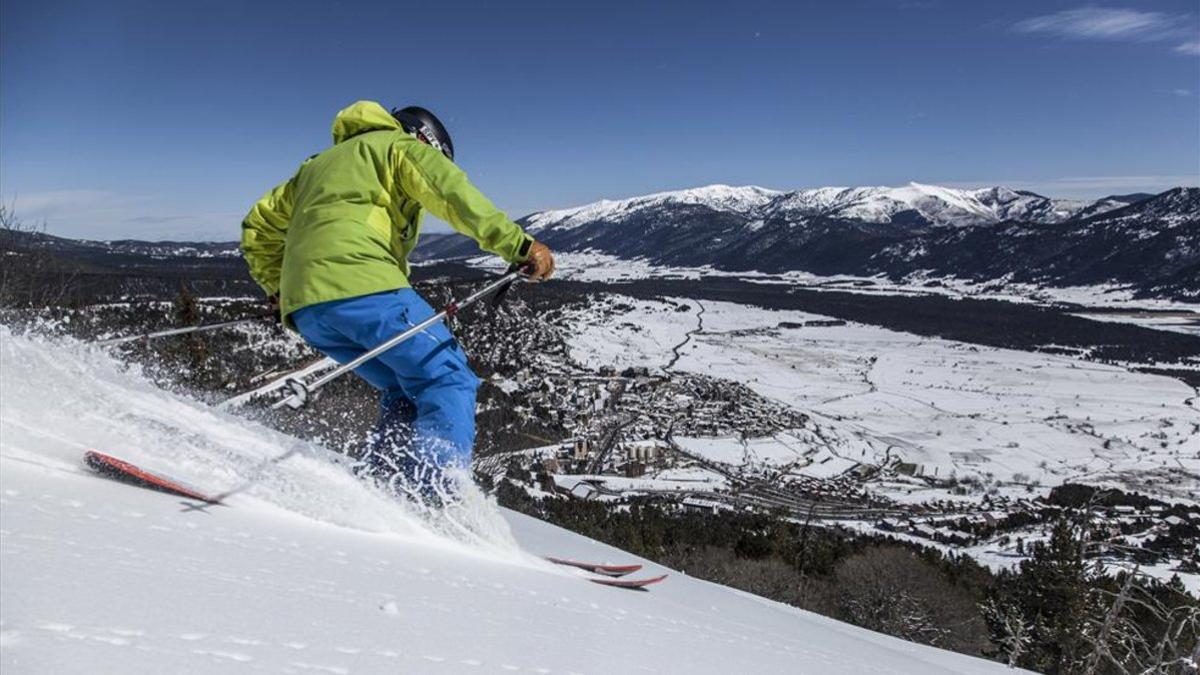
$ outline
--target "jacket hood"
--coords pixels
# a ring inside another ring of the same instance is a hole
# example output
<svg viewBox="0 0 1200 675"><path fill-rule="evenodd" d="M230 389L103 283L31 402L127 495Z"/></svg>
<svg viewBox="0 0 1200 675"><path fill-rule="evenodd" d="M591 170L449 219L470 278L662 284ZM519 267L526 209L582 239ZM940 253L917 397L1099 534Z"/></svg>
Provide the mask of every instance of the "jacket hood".
<svg viewBox="0 0 1200 675"><path fill-rule="evenodd" d="M332 127L332 132L334 143L340 143L362 133L379 130L403 130L400 125L383 106L375 101L358 101L339 111L335 117Z"/></svg>

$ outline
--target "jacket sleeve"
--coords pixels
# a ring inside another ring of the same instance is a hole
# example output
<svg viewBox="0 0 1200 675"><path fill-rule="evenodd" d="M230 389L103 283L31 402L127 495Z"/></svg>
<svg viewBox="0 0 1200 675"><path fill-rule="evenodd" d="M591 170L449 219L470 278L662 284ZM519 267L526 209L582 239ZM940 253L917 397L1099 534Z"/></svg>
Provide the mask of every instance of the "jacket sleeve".
<svg viewBox="0 0 1200 675"><path fill-rule="evenodd" d="M272 189L254 205L242 223L241 250L249 268L250 274L269 296L279 293L285 239L292 213L293 178Z"/></svg>
<svg viewBox="0 0 1200 675"><path fill-rule="evenodd" d="M455 230L475 240L483 250L496 254L509 263L525 262L533 239L514 223L477 189L469 181L465 173L439 151L420 142L405 143L398 148L398 179L402 190L434 215L450 224Z"/></svg>

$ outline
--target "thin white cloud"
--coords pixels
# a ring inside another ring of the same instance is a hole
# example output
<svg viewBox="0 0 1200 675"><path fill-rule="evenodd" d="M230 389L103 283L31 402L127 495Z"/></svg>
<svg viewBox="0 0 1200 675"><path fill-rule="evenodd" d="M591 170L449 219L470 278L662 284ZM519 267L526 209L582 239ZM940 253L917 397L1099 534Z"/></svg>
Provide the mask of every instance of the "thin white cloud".
<svg viewBox="0 0 1200 675"><path fill-rule="evenodd" d="M1193 39L1197 32L1196 17L1189 15L1173 15L1160 12L1131 9L1087 6L1029 18L1018 22L1013 27L1017 32L1043 34L1076 40L1138 42L1188 40L1175 48L1174 52L1191 55L1200 54L1200 41Z"/></svg>
<svg viewBox="0 0 1200 675"><path fill-rule="evenodd" d="M82 207L91 208L104 207L120 200L114 193L101 190L60 190L9 196L5 201L12 204L26 219L40 220L54 216L64 211Z"/></svg>
<svg viewBox="0 0 1200 675"><path fill-rule="evenodd" d="M103 190L64 190L24 194L6 195L4 201L22 221L30 225L44 225L46 233L74 238L103 239L134 238L156 240L232 240L240 236L239 225L244 213L226 213L206 212L184 213L149 198L125 195Z"/></svg>
<svg viewBox="0 0 1200 675"><path fill-rule="evenodd" d="M1084 7L1031 18L1016 23L1016 30L1023 32L1044 32L1077 39L1135 40L1153 39L1158 35L1175 27L1175 22L1163 13L1123 9L1112 9L1092 7Z"/></svg>

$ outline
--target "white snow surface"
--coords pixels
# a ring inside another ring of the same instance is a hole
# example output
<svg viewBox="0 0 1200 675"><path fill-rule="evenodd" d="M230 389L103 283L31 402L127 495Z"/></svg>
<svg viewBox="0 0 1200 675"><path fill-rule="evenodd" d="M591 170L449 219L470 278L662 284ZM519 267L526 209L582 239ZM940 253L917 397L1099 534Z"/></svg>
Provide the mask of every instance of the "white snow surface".
<svg viewBox="0 0 1200 675"><path fill-rule="evenodd" d="M651 672L974 673L1006 671L1001 665L887 637L677 573L648 593L624 591L589 584L573 571L546 564L532 554L552 554L596 561L633 562L634 556L498 508L478 495L449 519L427 519L352 480L333 454L183 397L165 393L94 347L16 336L0 326L0 589L0 659L5 673L165 672L414 673L499 672L572 673ZM300 443L300 454L261 472L261 482L224 506L190 511L179 498L111 482L82 469L79 456L87 448L101 449L216 491L238 484L253 466ZM668 571L644 560L646 575Z"/></svg>

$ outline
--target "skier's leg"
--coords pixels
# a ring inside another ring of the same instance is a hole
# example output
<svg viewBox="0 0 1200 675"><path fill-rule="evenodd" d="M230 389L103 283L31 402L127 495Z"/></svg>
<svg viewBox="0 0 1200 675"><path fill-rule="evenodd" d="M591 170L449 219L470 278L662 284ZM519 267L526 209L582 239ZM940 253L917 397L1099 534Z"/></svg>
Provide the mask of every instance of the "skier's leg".
<svg viewBox="0 0 1200 675"><path fill-rule="evenodd" d="M416 413L416 407L404 392L392 370L377 360L372 360L355 369L355 373L381 392L379 417L363 448L361 459L353 471L359 476L386 480L399 470L401 463L397 458L400 449L411 445L412 426ZM295 325L308 344L339 363L345 363L361 355L367 349L331 326L331 322L341 325L343 318L338 306L359 299L349 299L306 307L291 314Z"/></svg>
<svg viewBox="0 0 1200 675"><path fill-rule="evenodd" d="M335 323L340 324L343 312L339 311L339 306L357 301L359 297L309 306L293 312L290 316L301 335L310 346L339 363L346 363L356 358L369 349L370 345L365 347L334 327ZM355 374L361 377L373 387L386 393L399 387L395 374L387 366L375 359L365 363L354 370Z"/></svg>
<svg viewBox="0 0 1200 675"><path fill-rule="evenodd" d="M413 425L416 415L416 406L397 384L393 389L382 392L378 419L368 438L362 454L360 465L356 469L356 474L385 481L403 469L405 463L402 458L411 446L413 433Z"/></svg>
<svg viewBox="0 0 1200 675"><path fill-rule="evenodd" d="M434 453L443 461L465 465L469 463L474 440L475 420L475 396L479 381L468 365L465 354L444 323L438 322L419 335L382 355L379 359L393 371L404 390L418 408L414 428L414 444ZM405 310L394 314L392 331L399 332L432 316L435 312L414 290L404 289L395 293Z"/></svg>
<svg viewBox="0 0 1200 675"><path fill-rule="evenodd" d="M444 324L438 322L419 335L382 355L380 359L392 370L416 408L410 457L413 462L404 468L410 487L418 488L426 501L439 502L451 491L444 470L453 466L467 468L470 464L475 432L475 402L479 380L470 369L463 351ZM397 299L404 304L404 311L392 315L397 323L390 328L395 334L433 315L433 310L411 288L396 292Z"/></svg>
<svg viewBox="0 0 1200 675"><path fill-rule="evenodd" d="M440 464L453 464L465 467L470 464L475 435L475 418L476 392L480 382L463 361L462 369L436 374L403 375L416 405L417 413L414 423L414 446L437 457Z"/></svg>
<svg viewBox="0 0 1200 675"><path fill-rule="evenodd" d="M413 390L416 416L412 426L413 434L401 461L400 486L430 504L442 504L456 491L451 476L446 470L454 467L469 468L474 437L475 392L479 381L465 369L457 374L442 374L428 382L414 383L411 375L407 378Z"/></svg>
<svg viewBox="0 0 1200 675"><path fill-rule="evenodd" d="M475 395L479 382L468 366L465 355L444 324L438 323L371 361L357 371L377 387L391 392L397 386L416 406L416 418L413 428L414 438L402 471L426 496L434 486L443 488L442 469L451 465L469 466L473 443ZM372 348L433 315L435 311L414 291L408 288L314 306L322 309L320 322L322 330L341 334L338 338L326 336L329 341L356 345L363 350ZM303 334L305 318L294 315L294 319ZM360 372L368 366L374 366L369 375Z"/></svg>

